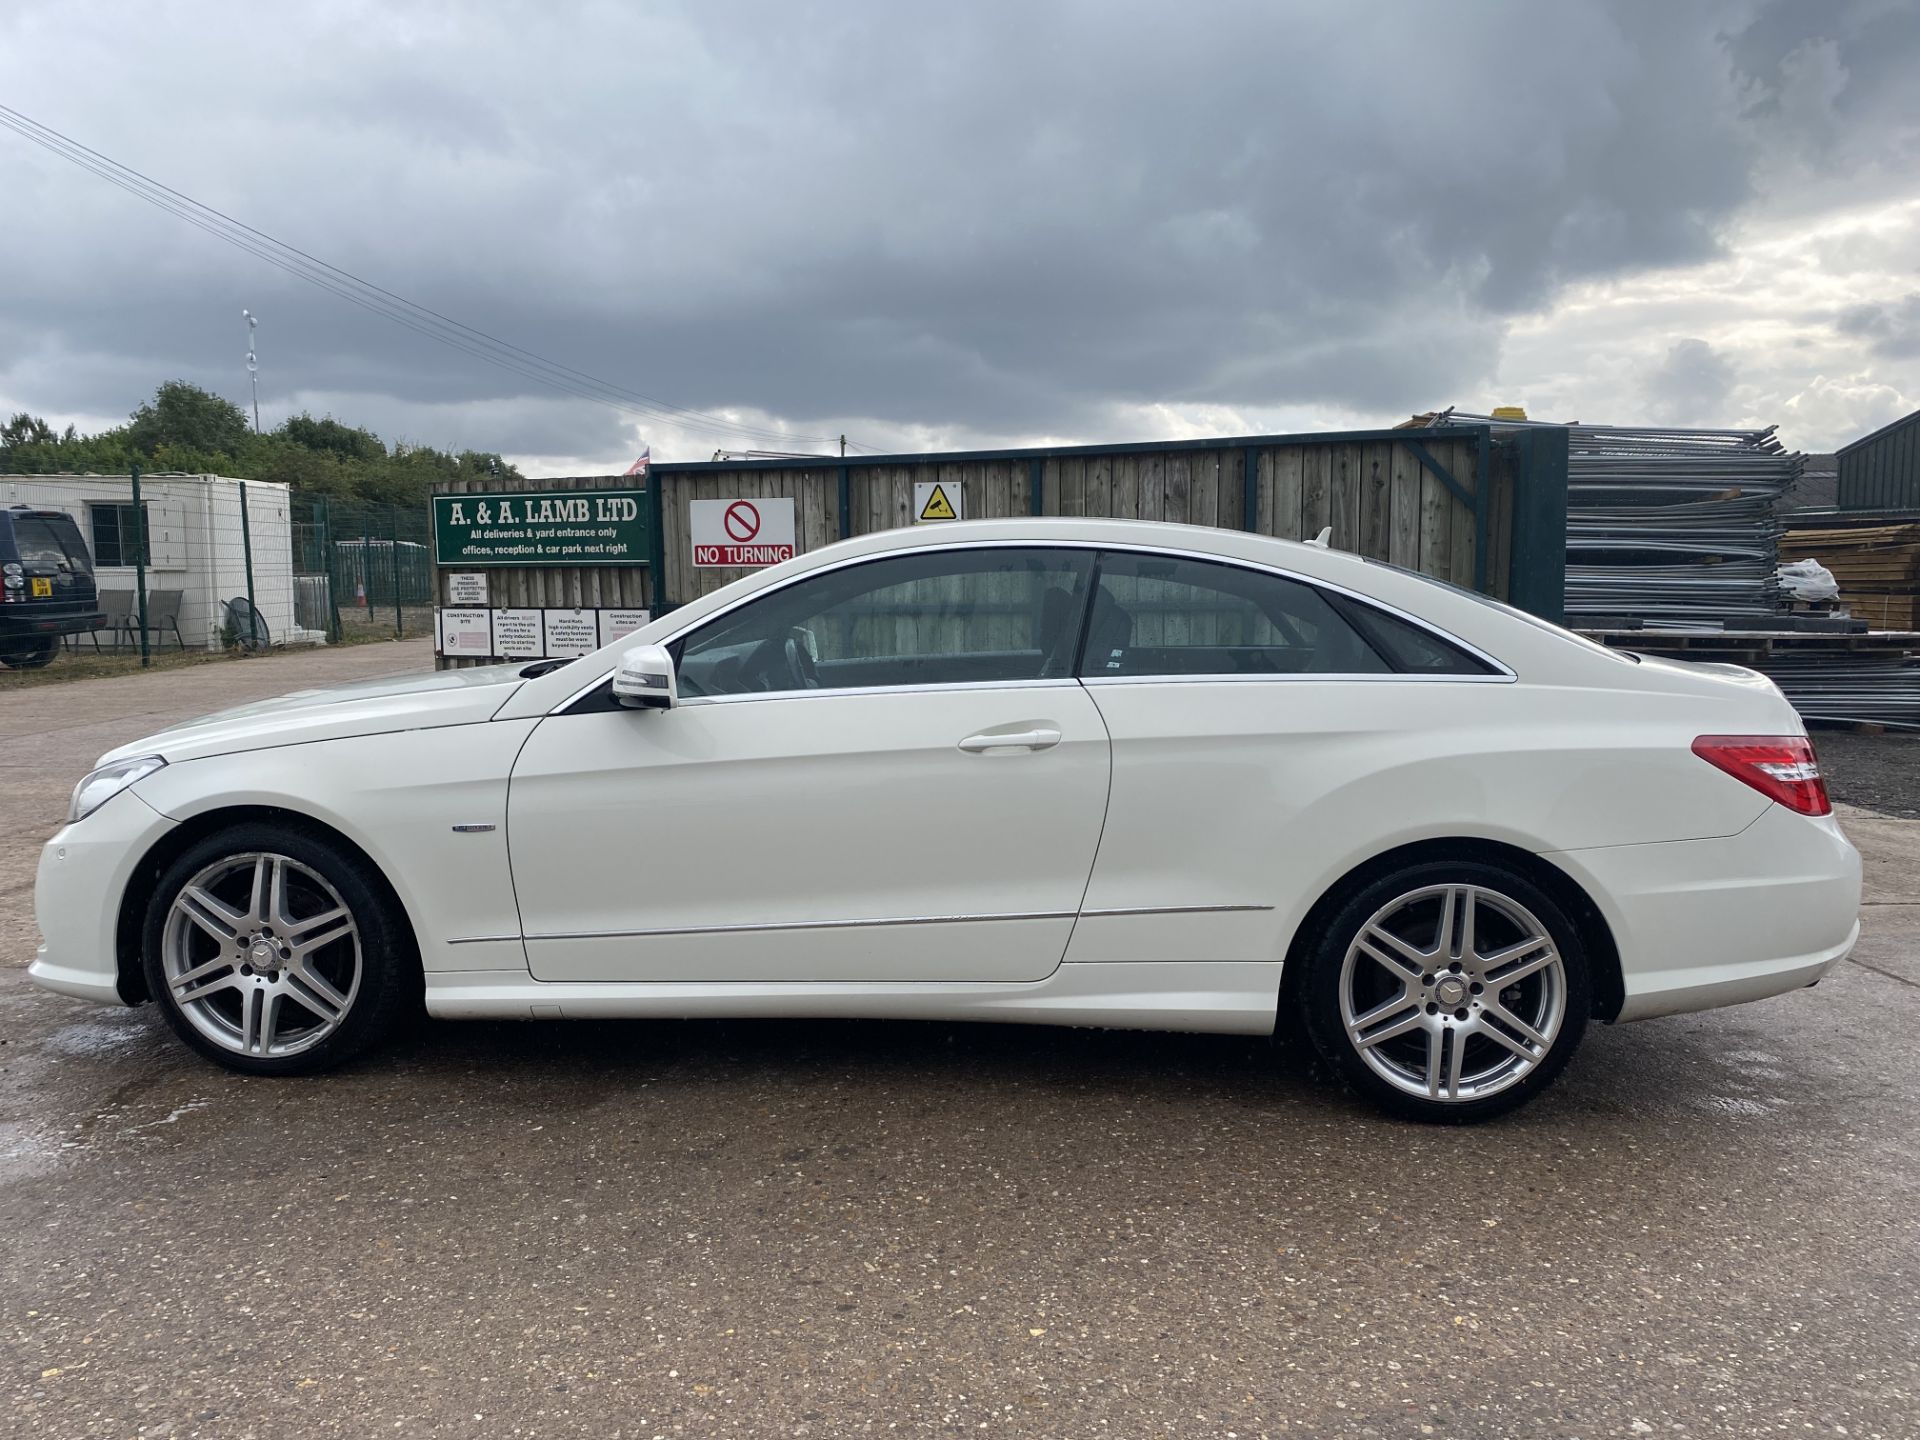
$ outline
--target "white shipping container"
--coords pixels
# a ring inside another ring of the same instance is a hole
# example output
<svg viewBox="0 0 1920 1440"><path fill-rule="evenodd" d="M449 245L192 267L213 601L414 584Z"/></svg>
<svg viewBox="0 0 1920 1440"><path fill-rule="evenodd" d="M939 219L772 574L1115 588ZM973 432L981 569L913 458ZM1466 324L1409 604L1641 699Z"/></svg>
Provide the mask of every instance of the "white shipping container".
<svg viewBox="0 0 1920 1440"><path fill-rule="evenodd" d="M180 591L179 629L187 647L217 649L221 644L225 601L247 596L246 544L251 541L254 599L274 643L322 643L325 634L295 626L292 539L288 486L276 482L246 481L247 537L241 530L241 480L213 475L157 474L140 478L148 531L147 594ZM94 555L97 585L102 595L135 590L135 574L130 551L122 556L121 533L131 515L130 477L87 475L0 476L0 505L64 510L76 520ZM172 631L154 630L154 645L172 645Z"/></svg>

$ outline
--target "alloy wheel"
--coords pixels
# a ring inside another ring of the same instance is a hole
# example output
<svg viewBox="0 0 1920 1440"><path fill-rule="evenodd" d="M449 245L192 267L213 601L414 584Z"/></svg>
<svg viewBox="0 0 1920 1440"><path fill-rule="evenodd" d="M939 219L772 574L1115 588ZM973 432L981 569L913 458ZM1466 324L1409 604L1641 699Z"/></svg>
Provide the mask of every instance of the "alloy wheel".
<svg viewBox="0 0 1920 1440"><path fill-rule="evenodd" d="M350 909L334 886L313 869L279 853L251 852L226 856L200 870L178 891L166 917L161 944L162 971L173 1004L196 1031L223 1049L242 1056L277 1057L297 1054L321 1042L343 1023L358 993L363 969L359 930Z"/></svg>
<svg viewBox="0 0 1920 1440"><path fill-rule="evenodd" d="M1347 949L1339 981L1341 1017L1349 1042L1370 1070L1401 1092L1442 1103L1480 1100L1512 1087L1545 1060L1566 1019L1568 986L1564 960L1549 930L1533 912L1510 897L1483 886L1452 884L1421 887L1399 896L1373 913Z"/></svg>

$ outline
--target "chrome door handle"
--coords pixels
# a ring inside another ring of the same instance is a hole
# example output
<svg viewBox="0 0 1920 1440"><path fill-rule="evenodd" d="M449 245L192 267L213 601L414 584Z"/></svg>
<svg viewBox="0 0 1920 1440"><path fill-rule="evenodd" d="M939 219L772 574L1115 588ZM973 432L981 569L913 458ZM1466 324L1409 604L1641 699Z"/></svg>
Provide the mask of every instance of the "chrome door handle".
<svg viewBox="0 0 1920 1440"><path fill-rule="evenodd" d="M1008 732L983 732L968 737L958 742L958 749L970 753L983 753L999 749L1022 749L1037 751L1053 747L1063 739L1060 729L1052 727L1037 727L1026 731Z"/></svg>

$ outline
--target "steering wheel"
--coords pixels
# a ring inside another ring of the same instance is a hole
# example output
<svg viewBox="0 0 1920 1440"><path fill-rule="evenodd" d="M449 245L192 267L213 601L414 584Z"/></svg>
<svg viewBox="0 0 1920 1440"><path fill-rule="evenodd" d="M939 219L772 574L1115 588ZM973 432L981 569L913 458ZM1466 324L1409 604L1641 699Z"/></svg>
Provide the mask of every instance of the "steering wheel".
<svg viewBox="0 0 1920 1440"><path fill-rule="evenodd" d="M797 629L789 632L783 643L783 652L787 668L796 689L820 689L820 677L809 647L804 642L803 633Z"/></svg>

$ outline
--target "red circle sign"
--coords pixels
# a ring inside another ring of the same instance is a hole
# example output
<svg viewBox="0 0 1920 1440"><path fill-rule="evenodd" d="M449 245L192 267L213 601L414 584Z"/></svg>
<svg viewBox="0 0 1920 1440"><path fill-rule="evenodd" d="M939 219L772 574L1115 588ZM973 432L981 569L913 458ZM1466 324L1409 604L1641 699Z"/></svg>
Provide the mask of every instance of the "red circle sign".
<svg viewBox="0 0 1920 1440"><path fill-rule="evenodd" d="M753 539L761 529L761 518L756 507L748 501L740 500L732 503L724 513L723 524L728 536L737 543L744 543Z"/></svg>

